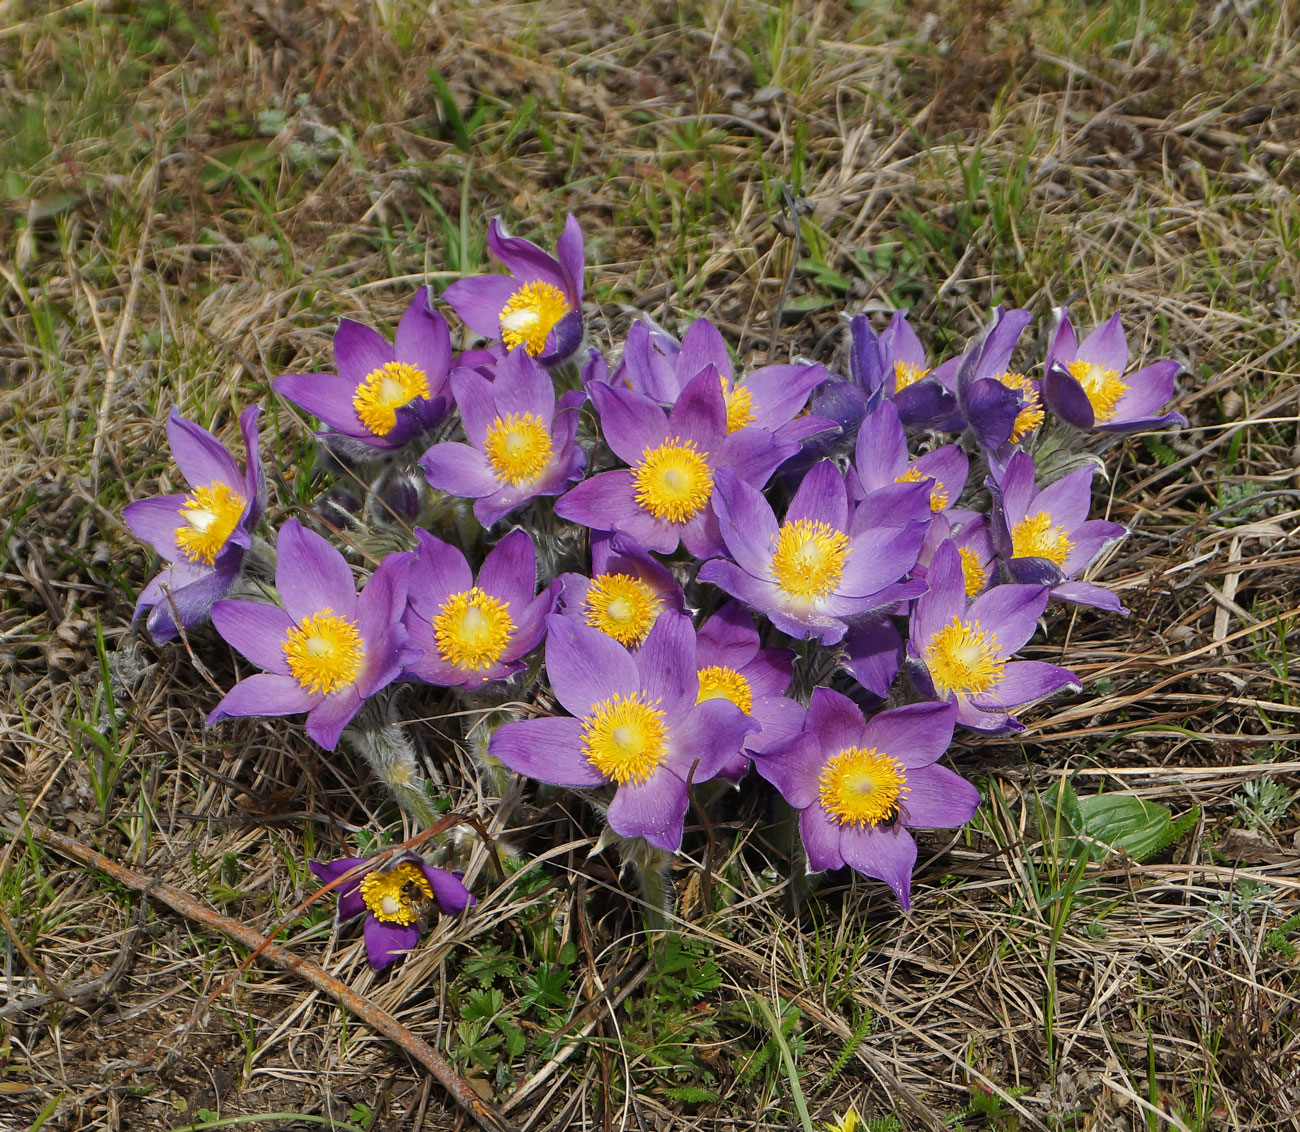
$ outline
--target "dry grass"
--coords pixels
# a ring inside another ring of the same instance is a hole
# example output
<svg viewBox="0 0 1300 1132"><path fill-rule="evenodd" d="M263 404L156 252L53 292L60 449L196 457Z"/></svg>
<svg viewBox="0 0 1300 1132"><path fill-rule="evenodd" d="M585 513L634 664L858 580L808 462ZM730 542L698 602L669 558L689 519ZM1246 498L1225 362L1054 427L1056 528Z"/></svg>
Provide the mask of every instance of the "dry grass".
<svg viewBox="0 0 1300 1132"><path fill-rule="evenodd" d="M1057 611L1037 656L1071 663L1086 693L1040 710L1022 740L973 743L957 757L989 798L980 822L953 843L934 837L909 917L874 884L827 882L809 902L787 880L778 838L753 833L757 793L717 820L714 860L688 856L678 873L687 973L646 947L634 895L605 856L588 859L593 820L572 802L524 797L507 818L516 845L549 851L538 867L497 886L482 873L476 914L444 925L387 978L370 973L354 935L333 936L324 906L290 922L285 943L321 963L451 1056L527 1129L796 1128L784 1046L814 1118L896 1115L903 1128L1198 1129L1300 1127L1300 1015L1293 952L1275 931L1299 911L1296 682L1288 666L1300 615L1297 479L1300 77L1295 11L1289 4L1085 3L791 3L349 3L75 4L55 10L10 1L0 4L0 664L0 823L60 830L265 932L307 891L304 860L391 825L392 811L351 764L325 759L287 722L203 731L201 718L233 676L231 655L211 637L158 651L128 629L133 598L150 565L120 522L120 507L168 482L163 420L171 403L224 433L273 375L325 358L337 315L391 321L420 279L440 284L481 265L485 216L500 211L548 239L571 210L589 232L598 341L614 342L638 309L669 323L706 313L755 361L792 352L836 360L842 310L906 306L935 348L959 344L995 301L1046 310L1070 298L1086 323L1119 306L1145 352L1183 358L1185 432L1110 449L1111 517L1135 527L1104 573L1135 611L1129 620ZM436 1086L292 977L254 966L201 1011L245 957L227 941L41 849L28 835L3 838L0 1128L153 1129L277 1113L411 1131L464 1126ZM1079 866L1043 815L1060 778L1202 814L1193 834L1144 864L1115 855ZM495 820L449 719L421 733L455 806ZM276 518L292 514L311 493L304 429L269 401L268 444L286 469ZM553 970L564 1006L543 1010L527 977ZM796 240L782 189L805 210ZM507 1025L523 1033L524 1052L506 1055Z"/></svg>

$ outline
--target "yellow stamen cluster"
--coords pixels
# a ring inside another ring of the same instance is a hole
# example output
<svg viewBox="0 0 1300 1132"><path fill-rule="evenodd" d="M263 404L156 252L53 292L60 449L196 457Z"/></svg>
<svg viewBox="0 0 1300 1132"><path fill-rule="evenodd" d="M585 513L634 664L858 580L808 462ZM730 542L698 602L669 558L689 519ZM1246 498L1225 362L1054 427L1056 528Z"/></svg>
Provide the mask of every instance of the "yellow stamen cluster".
<svg viewBox="0 0 1300 1132"><path fill-rule="evenodd" d="M328 607L301 620L287 630L282 649L292 674L302 687L310 692L330 693L353 684L360 671L365 654L362 640L355 621L334 614Z"/></svg>
<svg viewBox="0 0 1300 1132"><path fill-rule="evenodd" d="M1130 388L1121 378L1116 370L1077 359L1068 366L1069 373L1080 385L1090 401L1096 421L1103 422L1112 419L1116 414L1118 402Z"/></svg>
<svg viewBox="0 0 1300 1132"><path fill-rule="evenodd" d="M448 596L431 622L439 655L445 662L465 671L475 672L487 669L496 663L507 648L515 626L509 611L509 604L478 588L474 588Z"/></svg>
<svg viewBox="0 0 1300 1132"><path fill-rule="evenodd" d="M1052 525L1051 516L1048 512L1039 512L1024 519L1011 530L1013 558L1034 557L1047 559L1062 568L1074 546L1063 525Z"/></svg>
<svg viewBox="0 0 1300 1132"><path fill-rule="evenodd" d="M903 361L896 361L894 365L895 381L895 392L899 392L921 380L928 375L929 370L920 366Z"/></svg>
<svg viewBox="0 0 1300 1132"><path fill-rule="evenodd" d="M726 422L728 435L751 424L755 418L752 392L747 387L730 382L725 375L720 375L726 411Z"/></svg>
<svg viewBox="0 0 1300 1132"><path fill-rule="evenodd" d="M846 748L830 759L820 775L819 799L823 810L842 825L866 826L890 820L896 815L901 796L911 792L906 783L906 770L899 761L872 748L864 749L855 746Z"/></svg>
<svg viewBox="0 0 1300 1132"><path fill-rule="evenodd" d="M419 369L406 363L394 361L372 371L357 387L353 396L353 405L362 423L375 436L386 436L396 426L396 412L417 398L429 399L430 391L426 375Z"/></svg>
<svg viewBox="0 0 1300 1132"><path fill-rule="evenodd" d="M595 704L582 724L583 752L591 765L608 779L621 785L628 782L644 783L665 760L667 731L664 713L658 706L658 699L648 704L641 693L631 696L616 695Z"/></svg>
<svg viewBox="0 0 1300 1132"><path fill-rule="evenodd" d="M800 519L783 524L777 536L771 567L774 580L787 595L808 600L820 599L829 595L840 582L847 557L851 552L846 534L822 522Z"/></svg>
<svg viewBox="0 0 1300 1132"><path fill-rule="evenodd" d="M952 692L962 695L976 695L986 692L1001 679L1004 667L997 648L996 633L984 631L977 621L968 622L955 615L951 622L933 636L923 656L940 697Z"/></svg>
<svg viewBox="0 0 1300 1132"><path fill-rule="evenodd" d="M662 598L642 579L627 574L603 574L593 578L588 588L584 604L584 618L587 624L605 633L626 647L638 646L644 641L663 607Z"/></svg>
<svg viewBox="0 0 1300 1132"><path fill-rule="evenodd" d="M750 714L753 706L753 693L749 681L735 669L725 666L714 665L703 668L698 671L699 687L697 703L713 699L725 699L736 705L744 714Z"/></svg>
<svg viewBox="0 0 1300 1132"><path fill-rule="evenodd" d="M633 470L636 503L657 518L675 523L685 522L707 507L713 488L713 476L707 461L691 441L671 440L643 452L641 462Z"/></svg>
<svg viewBox="0 0 1300 1132"><path fill-rule="evenodd" d="M177 547L191 563L204 562L211 565L239 523L246 507L246 499L223 482L218 481L192 490L179 510L182 523L176 527L174 534Z"/></svg>
<svg viewBox="0 0 1300 1132"><path fill-rule="evenodd" d="M496 419L488 429L484 445L487 458L496 477L505 483L515 486L533 481L549 467L553 457L553 441L541 417L529 412L524 414L510 413Z"/></svg>
<svg viewBox="0 0 1300 1132"><path fill-rule="evenodd" d="M424 909L434 898L432 886L422 869L412 861L402 861L387 870L376 870L366 874L360 881L359 890L363 901L370 914L382 922L408 926L421 918Z"/></svg>
<svg viewBox="0 0 1300 1132"><path fill-rule="evenodd" d="M927 479L933 479L933 485L930 496L930 507L932 511L941 511L948 505L948 495L944 484L939 480L931 475L924 474L914 466L910 466L905 472L895 478L895 483L921 482Z"/></svg>
<svg viewBox="0 0 1300 1132"><path fill-rule="evenodd" d="M1007 387L1015 389L1021 393L1023 404L1015 419L1009 439L1014 443L1018 443L1041 426L1045 418L1040 395L1033 381L1025 375L1017 372L1005 372L996 376L995 380Z"/></svg>
<svg viewBox="0 0 1300 1132"><path fill-rule="evenodd" d="M988 572L982 564L978 555L972 548L964 547L959 549L962 570L966 597L973 598L983 589L988 579Z"/></svg>
<svg viewBox="0 0 1300 1132"><path fill-rule="evenodd" d="M508 351L522 345L530 356L537 357L544 352L547 338L556 324L572 309L562 290L553 284L542 281L533 281L524 284L512 294L500 314L501 337Z"/></svg>

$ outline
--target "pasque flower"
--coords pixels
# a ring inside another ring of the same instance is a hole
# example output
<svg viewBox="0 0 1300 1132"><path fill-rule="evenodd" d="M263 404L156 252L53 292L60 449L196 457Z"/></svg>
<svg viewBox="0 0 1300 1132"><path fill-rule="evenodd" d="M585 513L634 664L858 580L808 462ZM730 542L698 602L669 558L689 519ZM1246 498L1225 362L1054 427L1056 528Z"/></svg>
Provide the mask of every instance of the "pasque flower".
<svg viewBox="0 0 1300 1132"><path fill-rule="evenodd" d="M866 315L857 315L850 320L850 377L866 394L868 411L882 400L891 401L897 408L899 417L905 426L940 427L954 431L961 429L954 393L939 378L939 371L931 369L923 346L908 320L906 311L897 311L886 329L878 336L872 331Z"/></svg>
<svg viewBox="0 0 1300 1132"><path fill-rule="evenodd" d="M489 250L507 269L508 273L477 276L452 283L443 296L469 328L489 339L500 339L509 350L521 346L544 366L553 366L570 358L578 349L583 338L582 302L584 290L585 255L583 234L576 218L568 216L553 257L528 240L508 236L498 219L491 220L488 237Z"/></svg>
<svg viewBox="0 0 1300 1132"><path fill-rule="evenodd" d="M148 611L147 628L156 641L170 640L179 633L175 618L187 629L206 619L215 601L225 596L235 581L265 503L265 487L258 449L257 421L261 409L252 405L241 414L240 423L245 449L245 471L241 473L228 449L208 431L172 409L166 426L173 456L192 491L133 502L125 507L122 516L133 533L156 550L167 566L145 586L136 604L135 619Z"/></svg>
<svg viewBox="0 0 1300 1132"><path fill-rule="evenodd" d="M560 616L548 617L545 666L557 701L572 715L505 723L493 734L488 752L513 770L541 781L569 787L616 786L608 811L609 826L622 837L643 837L657 848L676 852L682 839L689 783L710 780L727 764L756 725L730 699L700 699L695 636L688 617L671 611L662 614L635 655L601 631Z"/></svg>
<svg viewBox="0 0 1300 1132"><path fill-rule="evenodd" d="M243 600L218 601L212 609L212 621L223 638L263 671L237 682L208 717L208 725L229 717L307 714L306 731L322 747L333 750L342 731L368 698L397 678L413 655L400 619L405 606L410 553L391 554L382 561L358 597L350 566L329 542L294 519L282 526L277 539L276 588L284 607Z"/></svg>
<svg viewBox="0 0 1300 1132"><path fill-rule="evenodd" d="M402 853L364 872L371 857L343 858L328 862L308 861L310 869L322 884L328 884L355 870L357 875L343 881L334 891L338 895L337 922L343 924L364 914L363 934L369 965L378 972L415 947L435 909L451 915L477 903L458 875L430 865L414 853Z"/></svg>
<svg viewBox="0 0 1300 1132"><path fill-rule="evenodd" d="M892 483L927 482L930 486L929 497L931 511L942 512L954 506L965 486L969 471L969 459L958 445L943 445L912 460L909 453L906 436L895 405L887 401L880 403L866 415L860 427L856 444L854 462L848 480L851 495L857 500Z"/></svg>
<svg viewBox="0 0 1300 1132"><path fill-rule="evenodd" d="M639 646L645 639L660 614L666 610L685 611L685 597L671 572L627 536L594 531L591 537L591 576L574 573L561 575L561 612L605 633L629 649Z"/></svg>
<svg viewBox="0 0 1300 1132"><path fill-rule="evenodd" d="M918 850L907 827L954 828L967 822L979 803L978 791L961 777L936 763L950 745L956 712L950 703L920 703L884 711L865 721L860 709L848 698L823 686L814 689L803 728L797 737L768 750L754 766L800 814L800 830L811 872L848 866L866 876L886 881L905 909L910 907L911 876Z"/></svg>
<svg viewBox="0 0 1300 1132"><path fill-rule="evenodd" d="M374 329L351 319L342 319L332 342L338 374L308 373L284 375L271 382L275 391L325 423L336 432L378 449L398 448L438 423L450 408L448 380L451 362L450 334L445 320L430 307L427 287L420 289L402 316L392 346Z"/></svg>
<svg viewBox="0 0 1300 1132"><path fill-rule="evenodd" d="M1043 424L1044 416L1038 383L1023 373L1011 370L1011 360L1021 335L1032 319L1030 312L1020 309L1006 310L999 305L995 310L989 325L961 356L940 368L939 378L954 384L960 413L994 465L1003 466L1014 446L1026 441Z"/></svg>

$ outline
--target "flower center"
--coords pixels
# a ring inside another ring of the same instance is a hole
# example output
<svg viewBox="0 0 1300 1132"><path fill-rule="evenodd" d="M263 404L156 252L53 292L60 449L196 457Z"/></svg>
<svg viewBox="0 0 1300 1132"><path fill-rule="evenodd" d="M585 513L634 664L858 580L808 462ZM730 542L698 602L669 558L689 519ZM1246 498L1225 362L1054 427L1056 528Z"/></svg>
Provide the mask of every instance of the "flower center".
<svg viewBox="0 0 1300 1132"><path fill-rule="evenodd" d="M842 825L870 825L891 819L897 813L900 797L911 790L906 784L906 770L897 760L872 748L864 750L856 746L846 748L830 759L821 773L819 797L823 810Z"/></svg>
<svg viewBox="0 0 1300 1132"><path fill-rule="evenodd" d="M498 661L505 650L515 627L509 612L510 605L476 587L449 596L432 621L437 650L445 662L463 670L480 671L489 668Z"/></svg>
<svg viewBox="0 0 1300 1132"><path fill-rule="evenodd" d="M682 523L695 516L708 504L713 488L712 472L705 458L691 441L673 440L643 451L641 463L633 470L637 504L657 518L675 523Z"/></svg>
<svg viewBox="0 0 1300 1132"><path fill-rule="evenodd" d="M851 552L846 534L822 522L800 519L783 524L778 534L771 569L777 584L789 595L806 599L814 599L826 597L840 581L847 556Z"/></svg>
<svg viewBox="0 0 1300 1132"><path fill-rule="evenodd" d="M953 691L960 695L976 695L985 692L1002 678L1004 663L1000 658L995 633L984 631L976 621L967 622L955 615L951 622L932 637L925 651L925 661L937 690L942 697Z"/></svg>
<svg viewBox="0 0 1300 1132"><path fill-rule="evenodd" d="M358 416L367 429L376 436L385 436L396 426L396 412L417 398L429 399L430 392L426 375L419 369L406 363L394 361L373 370L357 387L353 396L353 404Z"/></svg>
<svg viewBox="0 0 1300 1132"><path fill-rule="evenodd" d="M895 483L921 482L927 479L933 480L933 485L930 496L930 510L935 511L941 511L948 505L948 498L946 489L942 482L932 476L923 474L915 466L911 466L903 473L895 478Z"/></svg>
<svg viewBox="0 0 1300 1132"><path fill-rule="evenodd" d="M604 574L592 579L585 600L585 620L587 624L605 633L626 647L639 646L645 639L663 607L662 598L642 579L627 574Z"/></svg>
<svg viewBox="0 0 1300 1132"><path fill-rule="evenodd" d="M1074 545L1064 527L1052 524L1050 514L1045 511L1025 518L1012 529L1013 558L1034 557L1047 559L1062 568Z"/></svg>
<svg viewBox="0 0 1300 1132"><path fill-rule="evenodd" d="M1017 372L1004 372L994 378L1006 387L1015 389L1022 394L1022 405L1015 419L1009 439L1013 443L1017 443L1041 426L1045 416L1039 392L1032 380L1025 375Z"/></svg>
<svg viewBox="0 0 1300 1132"><path fill-rule="evenodd" d="M736 705L746 715L751 714L753 699L752 689L748 680L735 669L729 667L714 665L700 669L698 673L699 683L698 703L713 699L725 699Z"/></svg>
<svg viewBox="0 0 1300 1132"><path fill-rule="evenodd" d="M512 413L497 418L488 430L485 443L486 455L497 478L512 485L533 481L550 465L553 455L552 439L541 418L530 412L525 414Z"/></svg>
<svg viewBox="0 0 1300 1132"><path fill-rule="evenodd" d="M755 418L752 392L745 386L729 382L725 375L720 375L726 411L726 425L728 434L739 430L751 424Z"/></svg>
<svg viewBox="0 0 1300 1132"><path fill-rule="evenodd" d="M305 618L287 630L282 648L292 674L303 688L311 692L329 693L352 684L359 673L365 654L360 634L355 621L335 615L329 607Z"/></svg>
<svg viewBox="0 0 1300 1132"><path fill-rule="evenodd" d="M929 370L921 366L903 361L896 361L894 365L895 381L895 393L900 392L928 375Z"/></svg>
<svg viewBox="0 0 1300 1132"><path fill-rule="evenodd" d="M976 551L968 547L959 548L966 598L973 598L982 590L988 579L988 572L982 564Z"/></svg>
<svg viewBox="0 0 1300 1132"><path fill-rule="evenodd" d="M387 871L376 870L366 874L360 881L359 888L364 904L372 916L383 922L408 926L421 917L425 906L434 899L432 886L421 868L413 862L403 860Z"/></svg>
<svg viewBox="0 0 1300 1132"><path fill-rule="evenodd" d="M594 705L591 712L582 723L583 752L592 766L605 776L621 785L626 782L641 783L649 779L664 760L667 731L658 699L648 704L640 693L630 697L615 695Z"/></svg>
<svg viewBox="0 0 1300 1132"><path fill-rule="evenodd" d="M1130 389L1116 370L1080 360L1069 363L1069 373L1082 387L1092 406L1096 420L1107 421L1115 416L1118 401Z"/></svg>
<svg viewBox="0 0 1300 1132"><path fill-rule="evenodd" d="M529 355L536 357L544 352L547 339L552 329L571 309L565 294L553 284L542 281L533 281L524 284L511 295L499 316L502 340L509 351L523 344Z"/></svg>
<svg viewBox="0 0 1300 1132"><path fill-rule="evenodd" d="M178 512L183 522L175 528L174 535L177 548L192 562L204 562L211 564L237 526L246 509L246 499L220 481L198 488L189 494Z"/></svg>

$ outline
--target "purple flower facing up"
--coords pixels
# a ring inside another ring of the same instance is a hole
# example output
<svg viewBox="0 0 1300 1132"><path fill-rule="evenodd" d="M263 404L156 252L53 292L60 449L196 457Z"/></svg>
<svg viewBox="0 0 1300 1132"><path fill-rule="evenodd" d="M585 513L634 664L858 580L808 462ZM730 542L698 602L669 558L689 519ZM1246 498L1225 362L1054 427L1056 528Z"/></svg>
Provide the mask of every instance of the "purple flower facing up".
<svg viewBox="0 0 1300 1132"><path fill-rule="evenodd" d="M866 876L885 881L896 894L904 910L910 907L911 876L918 850L907 827L956 828L968 821L980 802L975 787L937 762L951 743L955 713L950 704L921 703L881 712L867 721L852 700L823 686L814 689L802 733L754 762L757 769L800 814L800 829L811 872L848 866Z"/></svg>
<svg viewBox="0 0 1300 1132"><path fill-rule="evenodd" d="M427 287L419 289L400 321L393 346L375 330L351 319L342 319L332 342L338 374L314 373L284 375L272 382L272 387L284 397L321 420L336 432L375 448L394 449L436 425L450 408L447 383L451 362L450 334L445 320L430 307Z"/></svg>
<svg viewBox="0 0 1300 1132"><path fill-rule="evenodd" d="M927 484L896 484L870 494L850 517L846 483L832 462L824 461L809 471L798 488L780 525L762 493L726 470L719 471L717 511L730 560L717 559L704 563L698 579L715 584L753 609L768 616L778 629L797 638L818 637L823 644L835 644L843 638L850 620L922 592L925 583L899 582L915 563L929 517Z"/></svg>
<svg viewBox="0 0 1300 1132"><path fill-rule="evenodd" d="M695 635L686 615L669 612L662 614L635 656L600 631L556 615L548 619L545 665L556 699L572 716L510 722L501 726L492 737L488 752L511 769L541 781L569 787L617 786L608 810L608 825L622 837L642 837L659 848L675 852L680 845L688 801L688 782L709 781L727 764L756 725L733 703L723 698L699 700Z"/></svg>
<svg viewBox="0 0 1300 1132"><path fill-rule="evenodd" d="M415 947L435 908L446 914L453 914L475 904L476 900L457 875L430 865L412 852L393 857L379 866L362 873L370 858L344 858L328 862L309 861L309 868L322 884L328 884L357 869L358 875L345 880L334 890L338 896L337 923L342 924L365 914L363 933L369 965L375 970L382 970Z"/></svg>
<svg viewBox="0 0 1300 1132"><path fill-rule="evenodd" d="M969 471L969 459L958 445L945 445L912 460L908 451L906 436L895 405L883 401L862 420L856 443L854 465L848 480L852 497L859 500L887 485L928 482L930 507L933 512L943 512L955 505L966 484Z"/></svg>
<svg viewBox="0 0 1300 1132"><path fill-rule="evenodd" d="M570 573L561 576L563 615L600 630L630 650L642 644L661 613L666 610L685 611L685 596L670 571L627 536L592 533L592 576Z"/></svg>
<svg viewBox="0 0 1300 1132"><path fill-rule="evenodd" d="M407 608L403 620L412 644L423 652L406 671L431 685L473 688L492 680L505 678L524 668L523 658L537 646L545 630L545 619L555 606L555 586L536 592L536 551L530 536L520 528L510 532L486 555L476 580L462 551L417 528L417 549L411 567Z"/></svg>
<svg viewBox="0 0 1300 1132"><path fill-rule="evenodd" d="M208 725L229 717L294 715L307 712L306 731L322 748L334 750L342 730L369 697L396 679L412 657L400 619L406 600L409 553L391 554L382 561L358 597L349 564L326 539L291 519L282 526L277 539L276 587L283 607L242 600L218 601L212 611L212 621L223 638L263 671L237 683L208 717Z"/></svg>
<svg viewBox="0 0 1300 1132"><path fill-rule="evenodd" d="M150 544L168 565L143 588L135 609L136 620L148 610L147 628L159 643L178 636L177 617L186 629L207 618L215 601L225 596L236 579L265 502L265 489L258 449L257 420L261 409L252 405L239 418L245 446L246 471L241 474L229 450L207 430L171 411L166 428L174 458L192 490L135 502L124 507L123 518L136 537Z"/></svg>
<svg viewBox="0 0 1300 1132"><path fill-rule="evenodd" d="M536 496L556 496L582 475L587 457L574 440L584 394L578 391L566 393L557 404L551 376L524 350L516 348L497 368L495 382L468 368L454 372L450 382L470 444L445 442L428 448L420 461L430 485L452 495L475 499L474 514L486 528Z"/></svg>
<svg viewBox="0 0 1300 1132"><path fill-rule="evenodd" d="M1175 423L1186 425L1186 419L1176 411L1160 412L1174 395L1174 380L1181 367L1175 360L1162 360L1125 375L1130 355L1118 312L1079 342L1067 309L1060 308L1058 328L1048 353L1042 391L1048 407L1075 428L1121 433L1151 429Z"/></svg>
<svg viewBox="0 0 1300 1132"><path fill-rule="evenodd" d="M907 311L897 311L882 335L875 335L866 316L859 315L850 320L850 374L854 382L862 388L868 399L868 410L883 399L894 402L904 426L948 426L956 414L956 400L951 390L938 379L938 371L931 371L923 345L907 320Z"/></svg>
<svg viewBox="0 0 1300 1132"><path fill-rule="evenodd" d="M470 329L490 339L500 339L509 351L521 346L544 366L553 366L566 360L577 351L583 338L582 302L584 291L585 252L583 234L576 218L568 216L553 257L528 240L508 236L499 220L491 220L488 238L489 251L507 268L508 273L478 276L452 283L443 296Z"/></svg>
<svg viewBox="0 0 1300 1132"><path fill-rule="evenodd" d="M1125 536L1125 527L1103 520L1087 520L1091 499L1092 466L1078 469L1040 491L1036 488L1034 459L1020 451L1011 457L1000 485L990 482L994 497L993 533L1014 581L1050 586L1053 598L1127 614L1116 595L1103 587L1072 579L1089 566L1106 545Z"/></svg>
<svg viewBox="0 0 1300 1132"><path fill-rule="evenodd" d="M1047 663L1008 659L1031 638L1049 597L1043 586L1010 584L994 586L968 605L961 557L955 544L946 541L935 553L928 575L929 588L915 603L909 629L908 653L916 682L923 692L957 705L957 722L979 731L1020 731L1024 726L1007 712L1063 689L1080 689L1073 672Z"/></svg>

